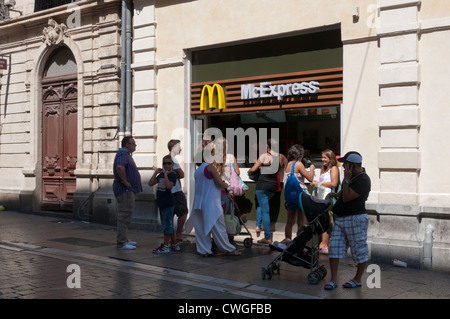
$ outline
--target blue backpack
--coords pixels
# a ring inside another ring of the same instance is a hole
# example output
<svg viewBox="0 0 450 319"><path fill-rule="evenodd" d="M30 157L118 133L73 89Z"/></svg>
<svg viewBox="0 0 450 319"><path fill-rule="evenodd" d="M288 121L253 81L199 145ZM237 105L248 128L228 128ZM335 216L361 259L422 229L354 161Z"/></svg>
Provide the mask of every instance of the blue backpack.
<svg viewBox="0 0 450 319"><path fill-rule="evenodd" d="M285 199L287 208L293 210L300 209L299 197L303 190L299 183L298 179L295 177L294 172L296 161L292 164L291 173L286 182L284 186L285 188Z"/></svg>

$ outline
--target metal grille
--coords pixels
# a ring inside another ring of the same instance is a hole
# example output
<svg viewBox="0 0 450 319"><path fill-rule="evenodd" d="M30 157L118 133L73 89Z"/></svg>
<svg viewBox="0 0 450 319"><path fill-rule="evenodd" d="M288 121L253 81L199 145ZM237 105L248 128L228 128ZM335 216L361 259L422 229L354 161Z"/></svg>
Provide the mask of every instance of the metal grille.
<svg viewBox="0 0 450 319"><path fill-rule="evenodd" d="M68 4L72 2L77 2L73 0L36 0L35 3L35 12L44 10L52 8L66 4Z"/></svg>

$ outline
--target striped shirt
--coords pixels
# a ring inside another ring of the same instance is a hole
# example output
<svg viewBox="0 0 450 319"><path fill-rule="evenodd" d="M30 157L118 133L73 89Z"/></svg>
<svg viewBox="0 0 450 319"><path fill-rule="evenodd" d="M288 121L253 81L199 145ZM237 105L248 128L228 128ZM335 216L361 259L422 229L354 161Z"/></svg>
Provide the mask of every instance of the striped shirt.
<svg viewBox="0 0 450 319"><path fill-rule="evenodd" d="M124 148L120 148L115 157L113 168L114 177L113 188L114 193L116 198L126 191L132 191L136 193L142 192L141 176L135 163L129 151ZM127 189L125 185L122 182L117 172L117 166L124 166L126 174L127 181L131 184L131 188Z"/></svg>

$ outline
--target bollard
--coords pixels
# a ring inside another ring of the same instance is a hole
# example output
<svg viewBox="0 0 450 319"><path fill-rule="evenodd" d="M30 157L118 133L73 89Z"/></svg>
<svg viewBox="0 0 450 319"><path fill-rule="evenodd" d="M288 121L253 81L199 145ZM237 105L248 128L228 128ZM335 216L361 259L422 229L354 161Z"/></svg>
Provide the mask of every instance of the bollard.
<svg viewBox="0 0 450 319"><path fill-rule="evenodd" d="M426 227L425 233L425 237L423 245L423 254L424 258L423 263L423 268L426 269L430 270L432 267L432 255L433 239L434 227L430 224L429 223Z"/></svg>

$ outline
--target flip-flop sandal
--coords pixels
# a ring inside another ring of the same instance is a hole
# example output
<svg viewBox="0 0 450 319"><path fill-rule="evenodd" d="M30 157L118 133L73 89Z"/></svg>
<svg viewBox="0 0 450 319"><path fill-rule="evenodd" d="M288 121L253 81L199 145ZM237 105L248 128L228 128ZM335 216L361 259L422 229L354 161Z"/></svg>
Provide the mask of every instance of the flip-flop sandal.
<svg viewBox="0 0 450 319"><path fill-rule="evenodd" d="M333 289L337 288L337 286L333 281L329 281L324 287L325 290L335 290Z"/></svg>
<svg viewBox="0 0 450 319"><path fill-rule="evenodd" d="M363 285L359 284L356 283L352 280L349 281L344 284L343 285L344 288L358 288L362 286Z"/></svg>

